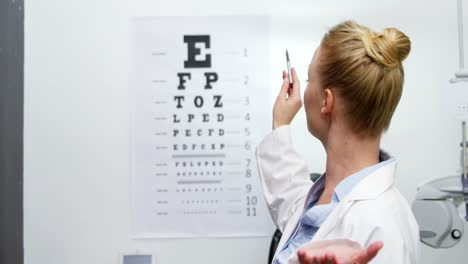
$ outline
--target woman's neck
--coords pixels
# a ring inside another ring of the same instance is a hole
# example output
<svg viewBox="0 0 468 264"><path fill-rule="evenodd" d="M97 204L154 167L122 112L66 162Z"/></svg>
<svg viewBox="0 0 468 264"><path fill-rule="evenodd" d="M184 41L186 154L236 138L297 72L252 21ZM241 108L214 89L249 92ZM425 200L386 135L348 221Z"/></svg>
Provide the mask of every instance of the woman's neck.
<svg viewBox="0 0 468 264"><path fill-rule="evenodd" d="M343 179L365 168L373 165L379 163L380 136L376 137L360 137L351 133L346 129L338 129L335 131L331 130L324 145L327 156L326 165L325 187L323 192L322 203L329 203L336 187Z"/></svg>

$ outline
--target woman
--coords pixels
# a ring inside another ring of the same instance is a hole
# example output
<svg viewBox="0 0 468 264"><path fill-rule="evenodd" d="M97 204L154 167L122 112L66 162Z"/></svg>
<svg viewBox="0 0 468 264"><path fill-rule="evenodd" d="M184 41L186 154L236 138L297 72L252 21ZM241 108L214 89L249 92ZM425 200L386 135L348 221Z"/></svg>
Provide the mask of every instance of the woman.
<svg viewBox="0 0 468 264"><path fill-rule="evenodd" d="M326 172L314 184L310 181L306 163L293 148L289 125L303 104L300 95L300 88L296 71L292 68L293 88L289 89L289 78L283 71L283 84L273 109L273 130L258 146L256 152L258 168L264 190L264 195L274 221L283 234L274 258L273 264L298 263L298 254L302 262L311 260L315 263L337 263L345 258L352 259L359 251L352 248L368 247L376 253L382 247L371 263L417 263L419 256L419 236L417 223L406 201L394 185L396 159L379 148L382 134L389 126L393 114L401 96L404 76L402 62L409 54L411 43L405 34L394 28L387 28L381 33L377 33L364 26L351 21L347 21L332 28L323 38L313 57L308 70L308 82L304 95L304 104L309 132L322 142L326 152ZM337 256L324 256L323 248L331 249ZM358 243L351 246L338 239L348 239ZM321 243L332 243L336 242L336 247L320 247ZM384 247L381 243L370 244L376 241L383 241ZM343 247L347 253L342 253Z"/></svg>

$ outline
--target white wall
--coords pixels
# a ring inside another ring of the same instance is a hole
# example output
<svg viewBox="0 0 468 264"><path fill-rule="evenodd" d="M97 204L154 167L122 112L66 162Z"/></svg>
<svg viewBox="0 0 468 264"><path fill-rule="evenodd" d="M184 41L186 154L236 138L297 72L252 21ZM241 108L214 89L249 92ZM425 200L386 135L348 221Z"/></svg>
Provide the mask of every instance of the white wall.
<svg viewBox="0 0 468 264"><path fill-rule="evenodd" d="M440 97L457 65L456 0L376 1L298 0L294 1L250 0L224 1L206 0L202 1L120 0L60 0L25 1L25 175L24 206L25 264L117 263L119 253L131 250L145 250L156 254L158 264L192 263L266 263L270 238L244 239L157 240L131 240L129 229L128 174L128 108L127 97L128 57L128 21L131 16L263 14L272 15L271 73L273 92L279 89L281 71L284 67L284 47L289 48L293 62L303 79L314 50L326 29L345 19L351 18L377 29L389 26L396 26L408 34L413 42L412 51L406 62L406 82L403 96L383 145L400 159L398 185L405 196L410 200L414 197L417 184L432 177L452 174L458 166L459 124L444 115L440 105ZM304 112L301 112L292 125L296 146L309 162L311 171L322 172L324 168L324 153L318 142L307 134ZM422 263L457 263L468 256L466 236L455 248L444 250L435 250L422 246Z"/></svg>

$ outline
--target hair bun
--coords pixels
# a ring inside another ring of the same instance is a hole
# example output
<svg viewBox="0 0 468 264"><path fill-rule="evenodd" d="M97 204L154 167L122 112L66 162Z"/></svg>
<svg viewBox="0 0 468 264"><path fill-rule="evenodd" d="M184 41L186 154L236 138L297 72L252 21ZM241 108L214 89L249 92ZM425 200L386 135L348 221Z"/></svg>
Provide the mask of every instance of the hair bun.
<svg viewBox="0 0 468 264"><path fill-rule="evenodd" d="M397 67L408 55L410 51L411 47L411 42L407 36L396 28L387 28L381 33L376 33L371 31L367 33L367 36L363 38L364 46L368 55L375 61L381 64L386 67L391 68Z"/></svg>

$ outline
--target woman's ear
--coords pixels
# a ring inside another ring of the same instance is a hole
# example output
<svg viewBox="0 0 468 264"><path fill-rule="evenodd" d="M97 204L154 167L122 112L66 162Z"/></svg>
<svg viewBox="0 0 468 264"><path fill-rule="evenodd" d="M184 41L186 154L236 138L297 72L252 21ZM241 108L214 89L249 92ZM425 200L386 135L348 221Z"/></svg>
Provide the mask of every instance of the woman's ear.
<svg viewBox="0 0 468 264"><path fill-rule="evenodd" d="M332 90L328 88L326 88L325 90L324 88L322 104L321 108L320 113L322 116L329 116L332 111L334 104L335 99L334 95L335 96Z"/></svg>

